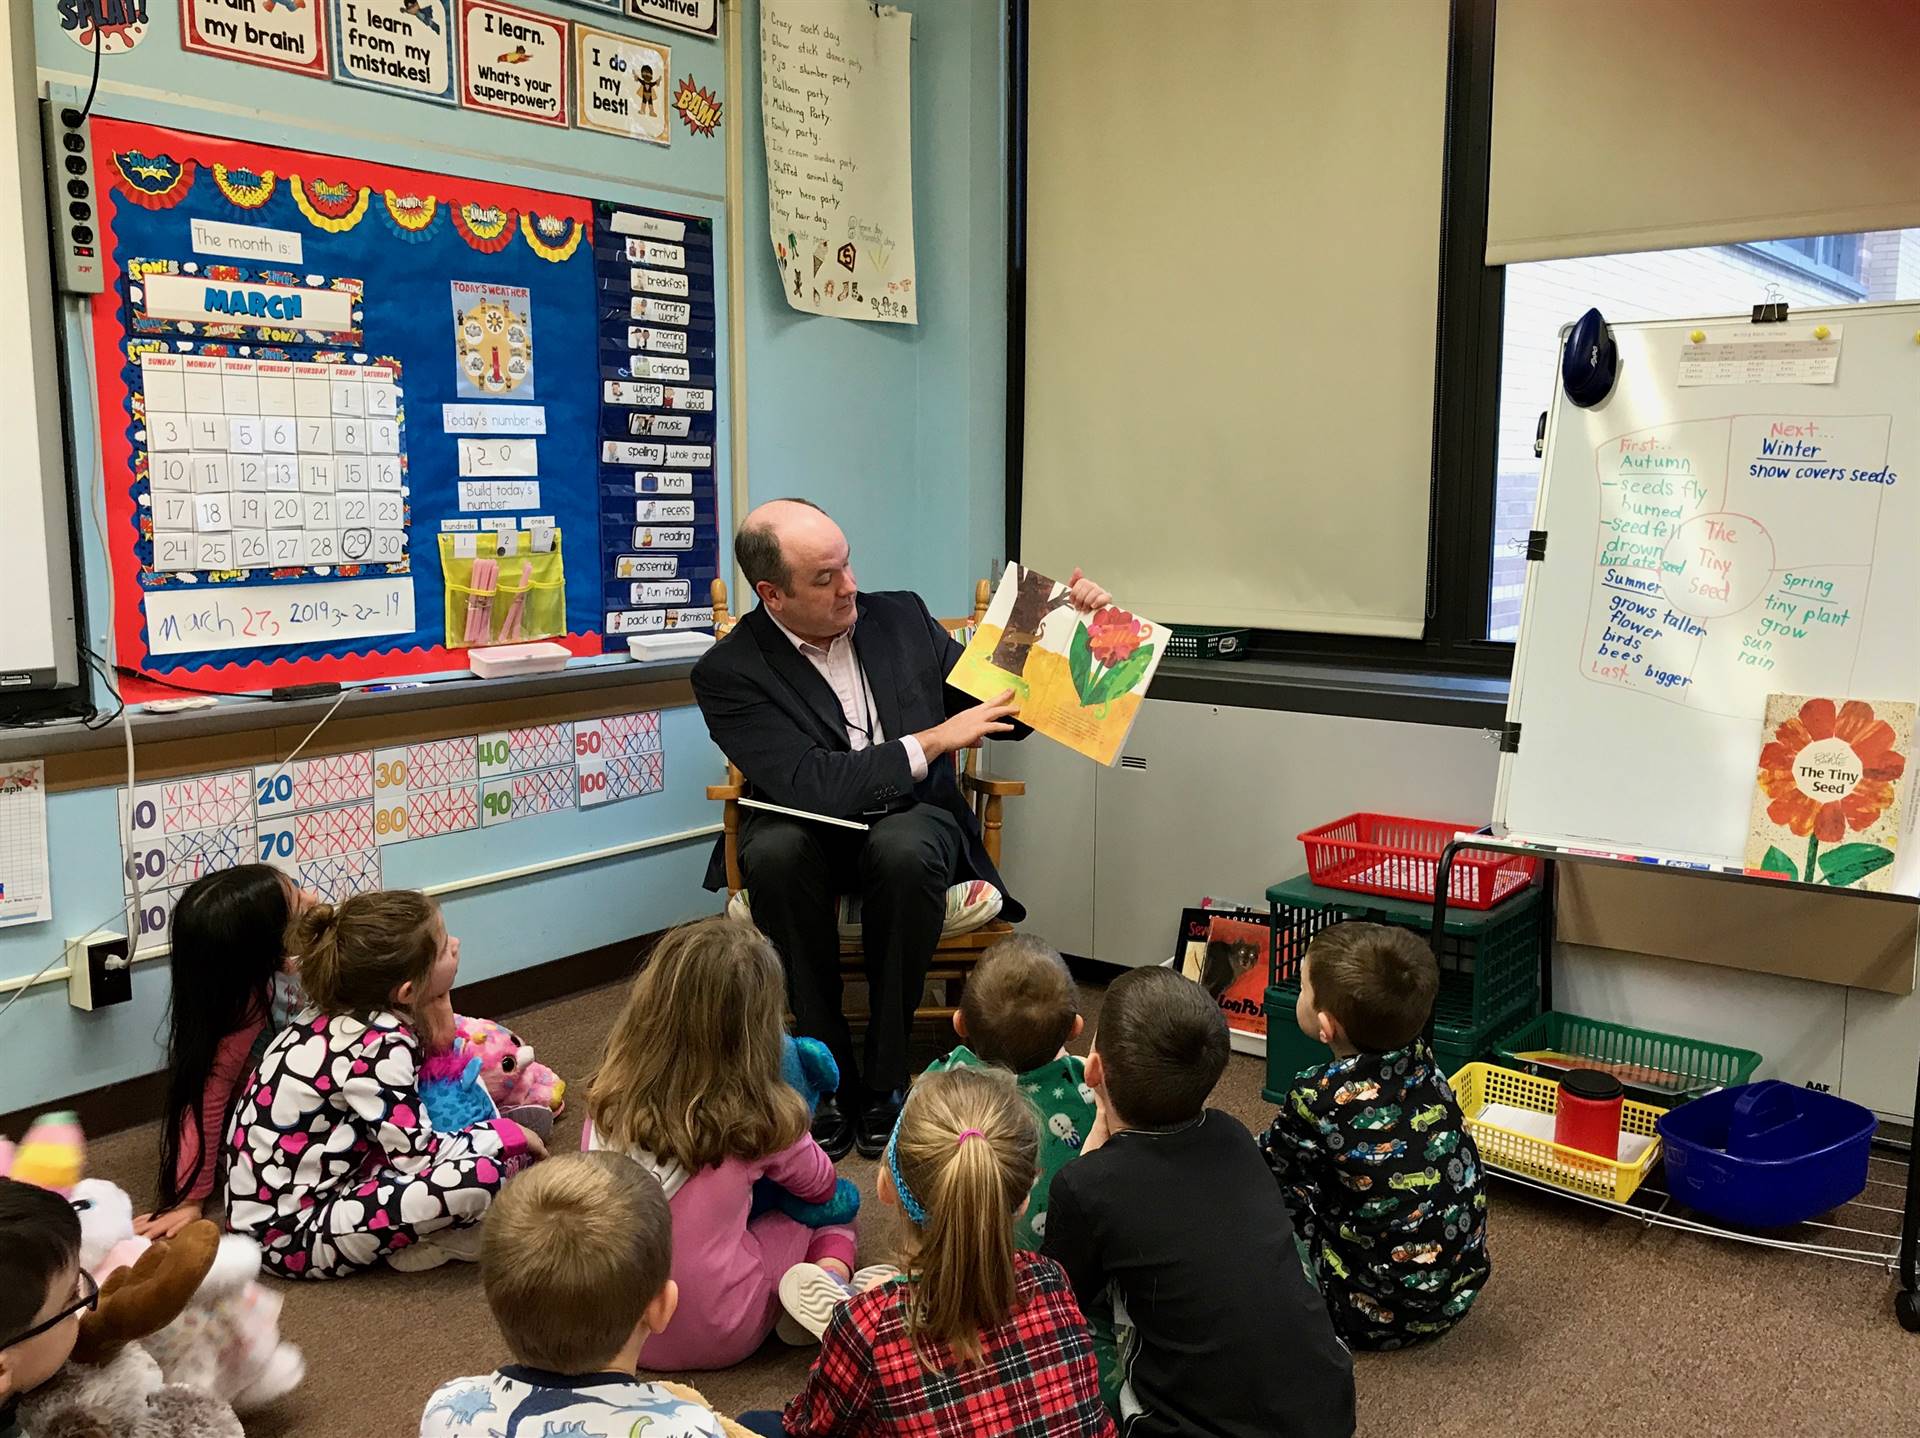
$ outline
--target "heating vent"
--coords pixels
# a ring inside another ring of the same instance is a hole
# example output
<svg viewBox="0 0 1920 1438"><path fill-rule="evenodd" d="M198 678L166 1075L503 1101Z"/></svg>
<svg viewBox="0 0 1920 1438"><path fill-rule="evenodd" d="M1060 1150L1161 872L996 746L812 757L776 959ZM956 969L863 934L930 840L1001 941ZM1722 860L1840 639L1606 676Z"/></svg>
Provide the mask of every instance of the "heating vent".
<svg viewBox="0 0 1920 1438"><path fill-rule="evenodd" d="M1132 755L1123 755L1120 760L1120 767L1126 769L1139 770L1143 771L1147 769L1149 763L1145 757Z"/></svg>

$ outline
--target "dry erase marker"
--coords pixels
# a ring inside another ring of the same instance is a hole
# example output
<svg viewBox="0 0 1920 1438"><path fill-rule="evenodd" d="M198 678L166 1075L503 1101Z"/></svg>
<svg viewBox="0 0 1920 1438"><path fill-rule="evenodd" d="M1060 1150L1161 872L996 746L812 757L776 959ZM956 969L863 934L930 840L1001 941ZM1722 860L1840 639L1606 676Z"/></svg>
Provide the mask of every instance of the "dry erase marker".
<svg viewBox="0 0 1920 1438"><path fill-rule="evenodd" d="M396 683L378 684L363 686L360 691L365 694L384 693L416 689L427 687L424 682L411 682L407 683Z"/></svg>

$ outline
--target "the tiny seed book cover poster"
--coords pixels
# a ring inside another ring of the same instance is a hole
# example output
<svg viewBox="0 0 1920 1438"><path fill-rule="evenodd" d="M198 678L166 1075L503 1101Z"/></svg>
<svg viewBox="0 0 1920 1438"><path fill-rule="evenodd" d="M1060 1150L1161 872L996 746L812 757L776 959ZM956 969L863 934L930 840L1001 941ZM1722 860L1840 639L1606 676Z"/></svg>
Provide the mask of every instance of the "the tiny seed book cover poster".
<svg viewBox="0 0 1920 1438"><path fill-rule="evenodd" d="M1768 697L1745 862L1748 869L1799 882L1883 892L1891 888L1895 847L1904 831L1911 795L1907 774L1916 712L1915 703L1772 694Z"/></svg>
<svg viewBox="0 0 1920 1438"><path fill-rule="evenodd" d="M1171 630L1114 606L1086 615L1072 607L1066 586L1040 573L1010 562L984 616L949 679L956 688L987 701L1012 688L1019 706L1018 718L1039 732L1110 767L1117 761L1145 692L1165 651Z"/></svg>

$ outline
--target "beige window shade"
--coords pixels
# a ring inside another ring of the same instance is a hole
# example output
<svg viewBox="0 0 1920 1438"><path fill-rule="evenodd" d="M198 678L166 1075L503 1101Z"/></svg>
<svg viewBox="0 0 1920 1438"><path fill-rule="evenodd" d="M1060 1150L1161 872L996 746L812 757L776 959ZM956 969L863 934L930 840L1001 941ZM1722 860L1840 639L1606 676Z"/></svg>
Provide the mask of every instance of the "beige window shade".
<svg viewBox="0 0 1920 1438"><path fill-rule="evenodd" d="M1920 3L1900 0L1500 0L1496 18L1494 99L1487 260L1491 264L1920 226Z"/></svg>
<svg viewBox="0 0 1920 1438"><path fill-rule="evenodd" d="M1032 0L1030 40L1027 369L1021 559L1062 579L1077 563L1139 610L1159 620L1417 637L1424 620L1449 25L1447 0L1191 0L1174 6L1142 0Z"/></svg>

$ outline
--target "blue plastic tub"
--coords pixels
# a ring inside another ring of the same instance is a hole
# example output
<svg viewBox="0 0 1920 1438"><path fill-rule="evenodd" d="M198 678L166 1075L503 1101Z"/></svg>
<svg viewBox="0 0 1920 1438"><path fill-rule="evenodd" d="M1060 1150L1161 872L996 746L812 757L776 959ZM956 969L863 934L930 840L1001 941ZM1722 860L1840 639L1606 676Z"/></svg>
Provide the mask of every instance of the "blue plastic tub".
<svg viewBox="0 0 1920 1438"><path fill-rule="evenodd" d="M1751 1228L1785 1227L1813 1218L1857 1197L1866 1187L1871 1138L1877 1121L1867 1108L1835 1096L1777 1081L1765 1081L1721 1090L1669 1111L1658 1120L1669 1190L1680 1203L1726 1223Z"/></svg>

